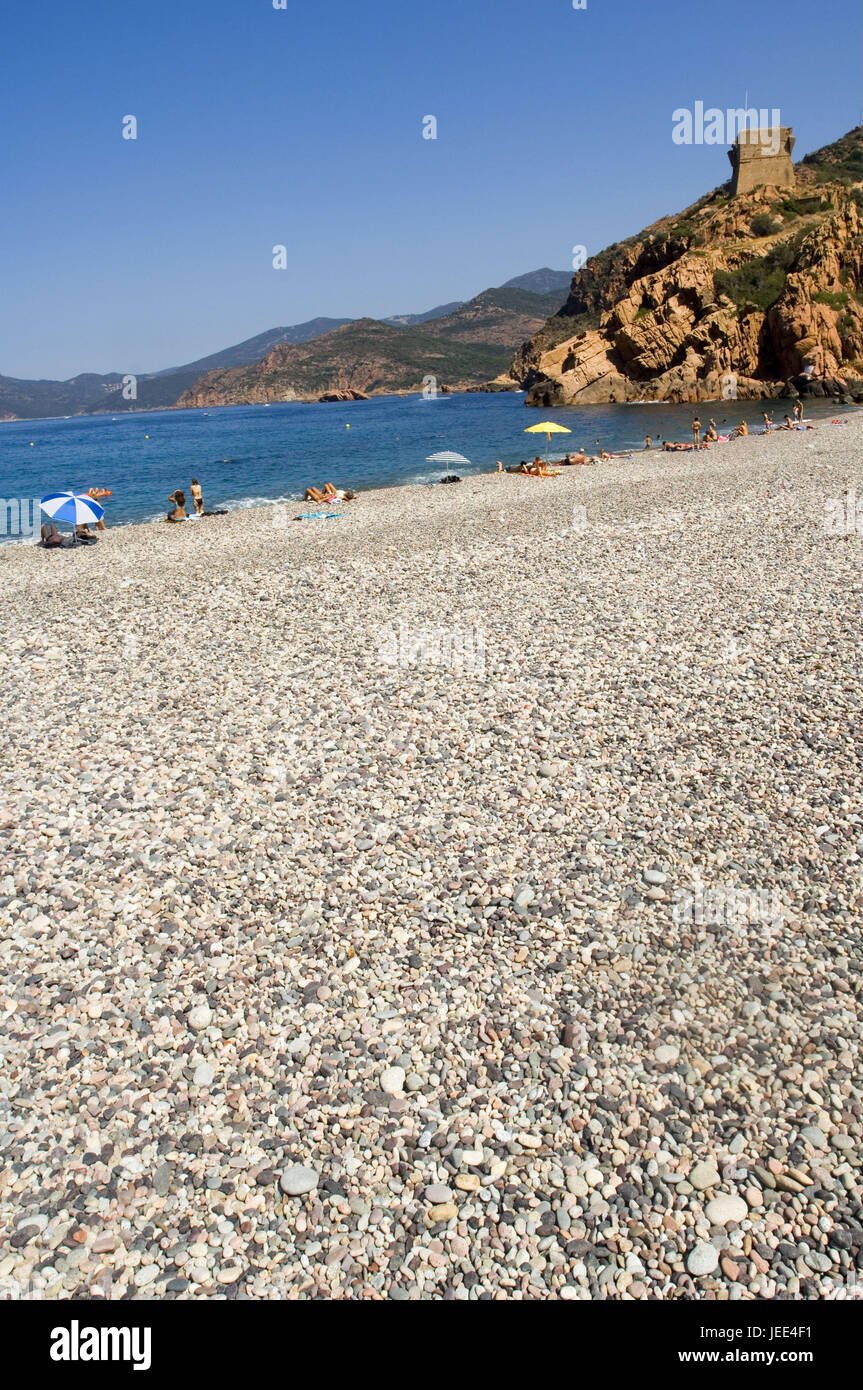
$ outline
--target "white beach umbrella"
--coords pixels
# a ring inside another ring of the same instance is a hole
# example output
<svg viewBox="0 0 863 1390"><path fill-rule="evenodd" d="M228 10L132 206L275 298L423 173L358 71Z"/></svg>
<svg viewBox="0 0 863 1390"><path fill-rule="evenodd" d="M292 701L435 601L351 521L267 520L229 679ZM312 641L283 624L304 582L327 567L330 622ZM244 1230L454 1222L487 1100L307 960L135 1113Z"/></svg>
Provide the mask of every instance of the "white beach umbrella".
<svg viewBox="0 0 863 1390"><path fill-rule="evenodd" d="M461 464L469 464L470 460L458 453L450 451L442 451L429 456L426 460L427 462Z"/></svg>
<svg viewBox="0 0 863 1390"><path fill-rule="evenodd" d="M40 507L51 519L70 523L73 527L73 544L75 539L75 527L90 522L98 522L104 514L104 509L90 497L68 491L64 491L54 494L50 494L41 500Z"/></svg>

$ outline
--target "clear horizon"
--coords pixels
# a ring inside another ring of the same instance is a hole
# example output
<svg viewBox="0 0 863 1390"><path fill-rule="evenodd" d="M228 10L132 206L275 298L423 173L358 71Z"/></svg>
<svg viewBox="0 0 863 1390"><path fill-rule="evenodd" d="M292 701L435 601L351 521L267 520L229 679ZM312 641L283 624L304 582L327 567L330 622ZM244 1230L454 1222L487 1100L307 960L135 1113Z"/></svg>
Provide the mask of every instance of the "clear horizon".
<svg viewBox="0 0 863 1390"><path fill-rule="evenodd" d="M470 8L445 0L430 21L386 0L365 11L337 0L321 14L276 10L270 0L189 0L181 7L154 0L146 12L93 0L83 15L57 3L34 10L17 0L8 9L0 110L6 134L0 165L6 195L0 241L5 266L0 374L25 379L66 379L84 372L153 372L198 359L269 329L318 317L355 318L424 311L543 266L569 270L574 246L594 252L689 204L729 177L726 145L675 145L671 117L677 108L752 106L779 110L796 135L795 159L838 138L860 122L860 9L849 0L827 0L813 26L811 6L798 0L767 9L728 0L718 32L715 15L672 0L658 10L627 0L591 0L579 11L567 0L474 0ZM286 270L273 269L273 246L286 246ZM123 139L123 117L138 121L137 140ZM435 116L437 139L423 139L423 119Z"/></svg>

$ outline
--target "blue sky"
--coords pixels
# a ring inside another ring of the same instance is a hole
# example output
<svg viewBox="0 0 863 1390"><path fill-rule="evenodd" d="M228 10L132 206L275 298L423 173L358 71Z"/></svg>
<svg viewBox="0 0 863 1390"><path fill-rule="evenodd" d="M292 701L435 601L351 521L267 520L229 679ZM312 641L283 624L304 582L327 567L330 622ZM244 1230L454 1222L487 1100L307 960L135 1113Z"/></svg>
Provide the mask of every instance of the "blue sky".
<svg viewBox="0 0 863 1390"><path fill-rule="evenodd" d="M6 0L0 66L0 258L0 373L20 377L67 377L80 371L147 371L180 364L277 325L324 315L347 317L423 310L543 265L567 269L576 243L593 252L684 206L729 176L724 146L677 146L671 141L672 111L701 99L708 106L741 106L778 107L797 137L796 156L830 141L860 122L863 105L863 8L858 0L730 0L704 7L691 0L587 0L587 9L574 11L571 0L440 0L424 7L395 0L309 5L293 0L278 12L270 0L41 0ZM138 140L121 139L122 117L138 118ZM273 245L288 247L288 269L272 269ZM421 138L425 115L437 116L438 139Z"/></svg>

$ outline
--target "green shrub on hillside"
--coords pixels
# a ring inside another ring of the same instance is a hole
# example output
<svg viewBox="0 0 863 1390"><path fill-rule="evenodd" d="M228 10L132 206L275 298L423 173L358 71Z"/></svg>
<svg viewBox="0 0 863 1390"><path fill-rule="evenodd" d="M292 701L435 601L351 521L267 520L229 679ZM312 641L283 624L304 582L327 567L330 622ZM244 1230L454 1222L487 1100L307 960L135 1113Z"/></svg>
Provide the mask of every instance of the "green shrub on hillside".
<svg viewBox="0 0 863 1390"><path fill-rule="evenodd" d="M821 291L813 295L813 302L825 305L837 311L846 307L848 303L849 297L848 293L843 291L837 292Z"/></svg>
<svg viewBox="0 0 863 1390"><path fill-rule="evenodd" d="M789 196L779 203L777 210L787 222L798 217L828 210L831 206L829 200L824 199L818 195L813 195L806 197Z"/></svg>
<svg viewBox="0 0 863 1390"><path fill-rule="evenodd" d="M717 270L714 275L714 288L716 295L725 294L740 308L752 307L763 310L770 308L779 298L784 287L788 270L793 263L800 242L796 238L773 248L763 257L752 259L733 271Z"/></svg>

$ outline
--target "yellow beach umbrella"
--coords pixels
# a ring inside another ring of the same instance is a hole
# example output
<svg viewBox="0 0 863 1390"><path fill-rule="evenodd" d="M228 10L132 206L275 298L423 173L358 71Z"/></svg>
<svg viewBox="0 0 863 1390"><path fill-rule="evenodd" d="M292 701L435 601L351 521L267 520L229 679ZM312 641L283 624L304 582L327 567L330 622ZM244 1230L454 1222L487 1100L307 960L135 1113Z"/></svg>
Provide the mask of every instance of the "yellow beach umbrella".
<svg viewBox="0 0 863 1390"><path fill-rule="evenodd" d="M535 433L545 433L549 441L553 433L571 433L571 430L556 423L557 422L546 421L526 428L524 432Z"/></svg>
<svg viewBox="0 0 863 1390"><path fill-rule="evenodd" d="M556 423L551 421L545 421L530 427L527 427L524 432L531 433L545 433L550 444L551 434L565 433L570 434L571 430Z"/></svg>

